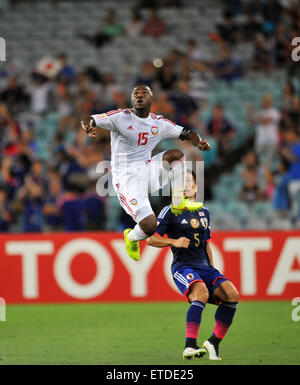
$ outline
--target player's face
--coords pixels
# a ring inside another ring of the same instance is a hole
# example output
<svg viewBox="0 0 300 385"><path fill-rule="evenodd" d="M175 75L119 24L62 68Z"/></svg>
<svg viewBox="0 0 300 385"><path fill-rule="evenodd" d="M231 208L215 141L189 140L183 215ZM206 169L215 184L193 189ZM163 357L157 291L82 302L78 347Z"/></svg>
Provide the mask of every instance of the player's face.
<svg viewBox="0 0 300 385"><path fill-rule="evenodd" d="M138 109L150 108L153 100L152 92L149 87L135 87L133 90L131 97L131 101L132 105L135 109L140 110Z"/></svg>
<svg viewBox="0 0 300 385"><path fill-rule="evenodd" d="M195 182L192 174L188 173L187 173L186 177L186 181L184 193L187 198L195 198L195 197L197 190L197 186Z"/></svg>

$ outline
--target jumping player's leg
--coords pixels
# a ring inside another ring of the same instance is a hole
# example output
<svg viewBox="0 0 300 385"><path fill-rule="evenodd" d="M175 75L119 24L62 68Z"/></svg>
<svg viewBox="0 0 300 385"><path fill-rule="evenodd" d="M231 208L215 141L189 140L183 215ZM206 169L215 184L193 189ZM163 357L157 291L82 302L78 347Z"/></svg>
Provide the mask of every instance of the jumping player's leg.
<svg viewBox="0 0 300 385"><path fill-rule="evenodd" d="M163 156L163 161L168 163L170 168L170 175L172 190L172 204L175 206L179 205L182 201L184 197L184 191L186 176L186 166L184 153L181 150L173 149L165 152Z"/></svg>
<svg viewBox="0 0 300 385"><path fill-rule="evenodd" d="M214 359L219 359L218 355L219 345L225 336L228 330L232 323L238 304L239 294L237 290L231 282L228 280L223 282L214 290L213 294L222 301L218 307L215 314L215 325L211 336L204 344L213 360Z"/></svg>
<svg viewBox="0 0 300 385"><path fill-rule="evenodd" d="M143 219L137 224L136 225L133 230L128 233L128 239L131 241L136 241L143 240L151 236L155 233L157 226L157 220L154 214L152 214Z"/></svg>

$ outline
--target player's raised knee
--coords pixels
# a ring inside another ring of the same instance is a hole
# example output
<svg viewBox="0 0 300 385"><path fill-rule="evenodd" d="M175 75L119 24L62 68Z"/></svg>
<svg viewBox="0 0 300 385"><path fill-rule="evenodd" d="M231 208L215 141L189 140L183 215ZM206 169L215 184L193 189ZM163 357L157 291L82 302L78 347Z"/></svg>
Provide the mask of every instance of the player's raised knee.
<svg viewBox="0 0 300 385"><path fill-rule="evenodd" d="M209 294L208 289L207 289L205 284L202 282L197 281L192 284L189 291L188 298L190 302L196 301L200 301L206 304L209 298Z"/></svg>
<svg viewBox="0 0 300 385"><path fill-rule="evenodd" d="M156 232L157 226L157 220L155 216L154 215L146 218L139 222L139 225L142 230L147 236L151 236Z"/></svg>
<svg viewBox="0 0 300 385"><path fill-rule="evenodd" d="M168 162L170 164L175 161L177 161L183 158L184 157L184 153L181 150L177 149L173 149L165 152L163 156L163 160Z"/></svg>
<svg viewBox="0 0 300 385"><path fill-rule="evenodd" d="M228 302L238 302L239 300L239 292L235 289L237 288L232 287L231 290L230 290L225 294L227 294L227 298L226 298Z"/></svg>

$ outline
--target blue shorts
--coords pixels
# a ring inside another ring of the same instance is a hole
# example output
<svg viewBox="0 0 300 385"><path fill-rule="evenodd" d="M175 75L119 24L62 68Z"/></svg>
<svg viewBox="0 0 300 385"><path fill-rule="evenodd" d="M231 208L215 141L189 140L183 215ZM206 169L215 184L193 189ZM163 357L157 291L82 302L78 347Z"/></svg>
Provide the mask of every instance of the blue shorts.
<svg viewBox="0 0 300 385"><path fill-rule="evenodd" d="M209 294L209 303L218 304L218 302L213 294L214 291L220 284L228 279L216 269L212 267L199 268L195 267L187 266L183 266L175 270L173 275L173 279L176 285L182 294L188 298L188 294L191 284L197 281L204 282L208 290Z"/></svg>

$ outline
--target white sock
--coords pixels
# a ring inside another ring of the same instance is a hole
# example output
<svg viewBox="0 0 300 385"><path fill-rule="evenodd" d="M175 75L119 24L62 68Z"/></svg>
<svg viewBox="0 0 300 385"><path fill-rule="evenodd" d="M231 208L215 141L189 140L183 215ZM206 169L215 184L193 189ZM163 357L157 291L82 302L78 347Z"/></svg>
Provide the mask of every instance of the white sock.
<svg viewBox="0 0 300 385"><path fill-rule="evenodd" d="M181 159L175 162L172 162L175 164L171 166L170 175L171 182L172 196L172 204L175 206L179 205L184 197L184 192L186 177L186 166L185 157L182 157Z"/></svg>
<svg viewBox="0 0 300 385"><path fill-rule="evenodd" d="M138 224L137 223L133 230L128 233L127 238L131 241L138 241L143 240L148 238L149 236L147 235L143 232Z"/></svg>

